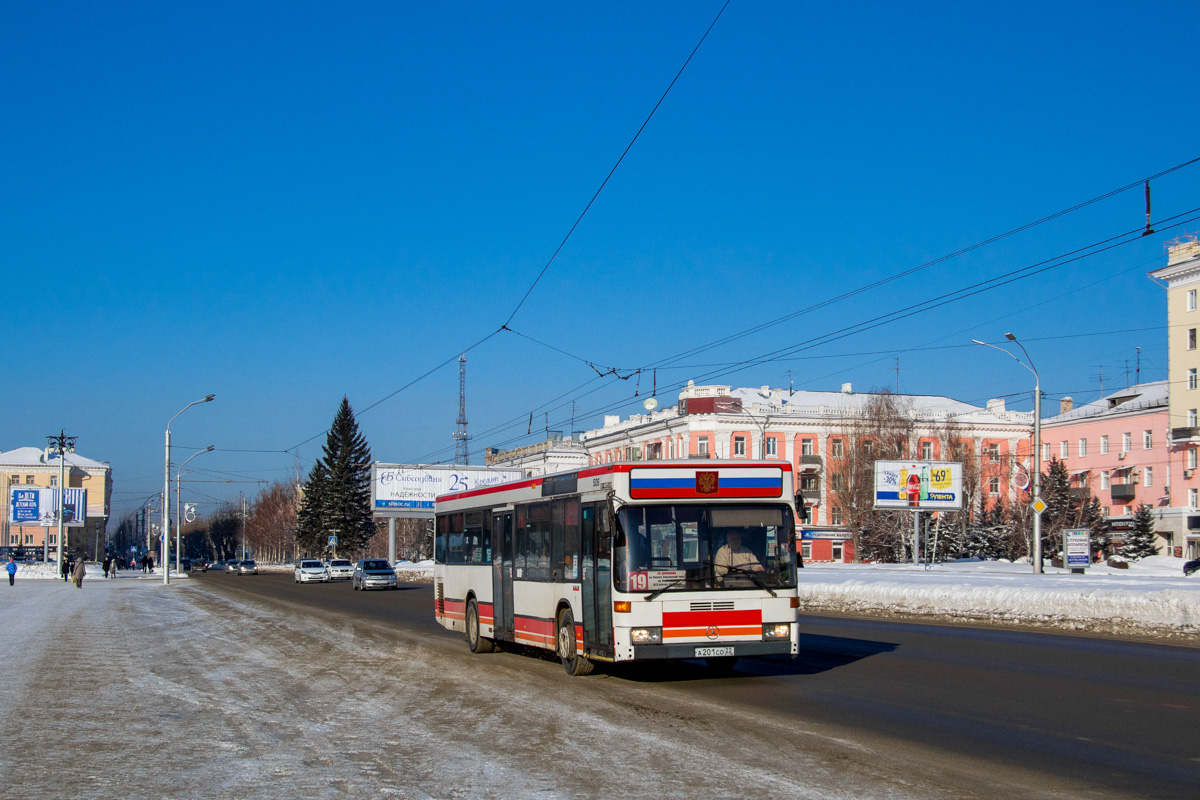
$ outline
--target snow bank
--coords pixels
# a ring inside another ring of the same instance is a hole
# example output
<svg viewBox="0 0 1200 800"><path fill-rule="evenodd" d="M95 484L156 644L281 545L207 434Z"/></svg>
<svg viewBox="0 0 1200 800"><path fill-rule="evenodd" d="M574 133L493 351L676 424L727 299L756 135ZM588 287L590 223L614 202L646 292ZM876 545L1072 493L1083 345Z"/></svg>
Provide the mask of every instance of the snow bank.
<svg viewBox="0 0 1200 800"><path fill-rule="evenodd" d="M877 565L808 564L800 573L801 608L838 613L927 617L1054 627L1102 632L1194 637L1200 630L1200 576L1184 578L1183 560L1159 555L1132 564L1125 570L1096 564L1081 575L1049 566L1043 575L1034 575L1028 565L1003 562L959 562L916 567L912 565Z"/></svg>

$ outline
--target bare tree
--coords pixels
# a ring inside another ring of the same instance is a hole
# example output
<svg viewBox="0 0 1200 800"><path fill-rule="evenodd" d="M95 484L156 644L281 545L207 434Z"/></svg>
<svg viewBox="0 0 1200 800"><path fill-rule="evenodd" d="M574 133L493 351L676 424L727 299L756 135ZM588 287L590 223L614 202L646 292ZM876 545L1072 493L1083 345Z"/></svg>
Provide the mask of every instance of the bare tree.
<svg viewBox="0 0 1200 800"><path fill-rule="evenodd" d="M246 541L261 560L283 562L296 558L297 492L296 484L276 482L260 492L253 502L246 519Z"/></svg>
<svg viewBox="0 0 1200 800"><path fill-rule="evenodd" d="M911 530L911 517L908 512L875 510L874 505L874 469L876 460L905 460L910 458L914 428L910 405L900 397L885 390L870 395L861 409L846 413L842 419L844 449L842 458L830 464L832 495L843 510L845 523L853 533L858 558L896 562L904 560L907 539L905 532Z"/></svg>

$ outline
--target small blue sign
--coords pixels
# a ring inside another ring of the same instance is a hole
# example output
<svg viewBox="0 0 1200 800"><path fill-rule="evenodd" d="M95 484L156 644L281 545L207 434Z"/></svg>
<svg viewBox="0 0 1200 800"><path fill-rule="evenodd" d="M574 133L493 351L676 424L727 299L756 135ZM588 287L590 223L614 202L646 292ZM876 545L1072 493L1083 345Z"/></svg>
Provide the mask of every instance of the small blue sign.
<svg viewBox="0 0 1200 800"><path fill-rule="evenodd" d="M334 535L328 536L328 547L335 547L338 541L338 537Z"/></svg>

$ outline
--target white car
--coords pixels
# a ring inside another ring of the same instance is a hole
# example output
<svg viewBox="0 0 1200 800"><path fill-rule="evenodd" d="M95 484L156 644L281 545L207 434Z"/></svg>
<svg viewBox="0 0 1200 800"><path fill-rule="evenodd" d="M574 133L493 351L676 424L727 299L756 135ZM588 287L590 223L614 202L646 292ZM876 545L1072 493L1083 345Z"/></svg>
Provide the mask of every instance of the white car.
<svg viewBox="0 0 1200 800"><path fill-rule="evenodd" d="M294 572L294 580L296 583L317 582L327 582L331 579L329 573L324 563L319 560L313 559L301 559L296 564Z"/></svg>
<svg viewBox="0 0 1200 800"><path fill-rule="evenodd" d="M354 565L347 559L331 559L326 566L331 580L352 579L354 570Z"/></svg>

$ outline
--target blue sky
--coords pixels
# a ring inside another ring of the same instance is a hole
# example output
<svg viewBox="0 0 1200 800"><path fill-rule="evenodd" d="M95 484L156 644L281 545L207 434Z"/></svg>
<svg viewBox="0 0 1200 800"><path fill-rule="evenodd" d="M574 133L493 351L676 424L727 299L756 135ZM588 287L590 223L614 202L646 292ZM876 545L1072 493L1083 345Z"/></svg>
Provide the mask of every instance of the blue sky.
<svg viewBox="0 0 1200 800"><path fill-rule="evenodd" d="M726 10L528 299L521 301L722 6L722 2L565 4L557 3L7 3L0 28L0 143L7 155L0 196L6 389L0 399L0 450L37 444L64 427L85 456L112 462L116 516L161 487L163 428L180 408L212 392L217 401L182 414L171 427L179 459L211 443L189 492L208 504L246 493L310 467L343 394L348 396L379 460L451 461L458 406L457 353L470 347L467 386L473 464L486 447L530 443L552 428L595 428L605 413L633 413L653 381L668 399L690 378L747 386L897 388L906 393L940 393L981 405L994 396L1030 408L1030 375L1001 354L968 344L1015 331L1035 358L1047 396L1085 402L1135 379L1140 350L1141 380L1166 378L1165 297L1145 273L1165 263L1165 241L1200 228L1196 220L981 294L827 342L844 328L1138 229L1145 221L1141 186L938 264L681 360L672 356L809 308L1200 157L1195 64L1188 37L1200 24L1197 3L843 4L734 2ZM1153 180L1154 220L1195 218L1200 204L1200 163Z"/></svg>

